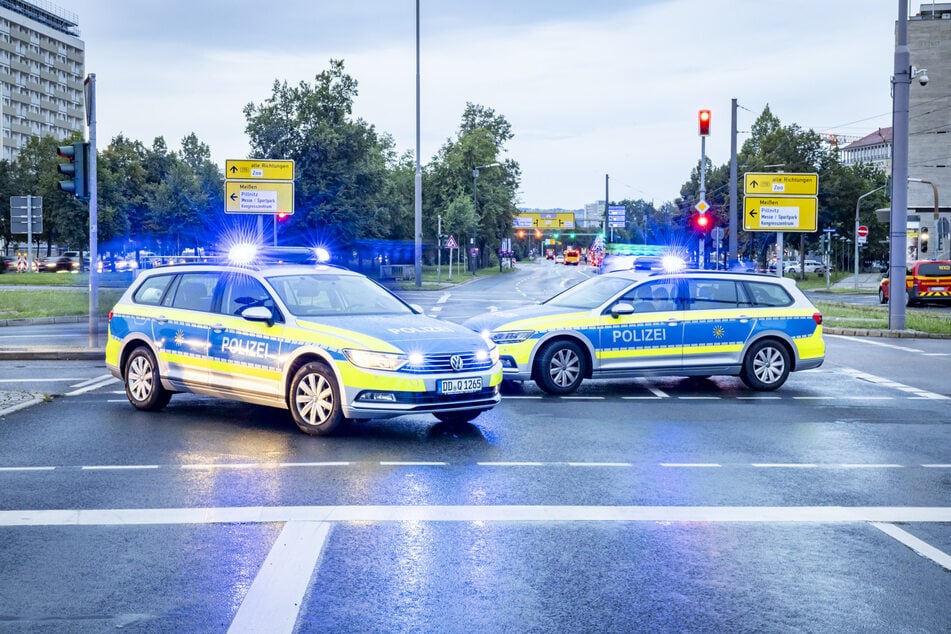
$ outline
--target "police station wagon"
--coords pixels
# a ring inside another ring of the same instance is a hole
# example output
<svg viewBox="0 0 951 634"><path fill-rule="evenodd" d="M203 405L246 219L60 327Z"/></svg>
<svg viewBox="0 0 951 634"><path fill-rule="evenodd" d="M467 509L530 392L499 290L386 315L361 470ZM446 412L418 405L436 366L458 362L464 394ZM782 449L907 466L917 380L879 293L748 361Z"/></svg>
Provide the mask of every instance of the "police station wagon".
<svg viewBox="0 0 951 634"><path fill-rule="evenodd" d="M675 272L631 270L613 272L589 279L537 305L472 318L463 324L498 343L506 380L534 380L542 390L558 396L574 392L584 379L671 376L737 375L753 390L775 390L785 382L790 372L819 367L824 361L822 316L790 279L759 274L716 271L687 271Z"/></svg>
<svg viewBox="0 0 951 634"><path fill-rule="evenodd" d="M139 276L111 311L105 361L111 373L123 381L129 402L140 410L161 410L175 392L190 392L290 410L293 420L302 431L315 436L330 433L346 419L374 419L413 413L430 413L445 422L466 422L498 404L502 375L496 345L461 325L429 318L362 274L326 265L269 265L256 267L203 264L155 268Z"/></svg>

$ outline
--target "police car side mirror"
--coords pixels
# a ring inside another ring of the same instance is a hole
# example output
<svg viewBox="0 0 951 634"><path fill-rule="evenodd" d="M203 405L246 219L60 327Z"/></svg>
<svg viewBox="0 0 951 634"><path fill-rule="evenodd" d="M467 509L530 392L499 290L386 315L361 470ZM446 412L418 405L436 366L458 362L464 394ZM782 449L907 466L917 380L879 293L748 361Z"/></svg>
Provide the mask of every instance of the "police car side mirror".
<svg viewBox="0 0 951 634"><path fill-rule="evenodd" d="M247 320L257 322L267 322L269 326L273 324L273 314L269 308L261 306L253 306L255 307L250 307L241 312L242 317Z"/></svg>
<svg viewBox="0 0 951 634"><path fill-rule="evenodd" d="M621 315L626 315L633 314L635 311L634 306L628 303L620 302L611 307L611 315L613 318L617 318Z"/></svg>

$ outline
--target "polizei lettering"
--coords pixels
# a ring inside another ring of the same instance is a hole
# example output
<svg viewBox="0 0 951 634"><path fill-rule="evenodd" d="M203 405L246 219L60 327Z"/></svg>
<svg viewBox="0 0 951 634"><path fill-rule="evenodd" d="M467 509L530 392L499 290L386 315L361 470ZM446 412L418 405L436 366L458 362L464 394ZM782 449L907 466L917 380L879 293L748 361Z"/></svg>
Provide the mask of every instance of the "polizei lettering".
<svg viewBox="0 0 951 634"><path fill-rule="evenodd" d="M613 338L613 343L617 344L618 342L630 344L635 343L661 342L666 341L666 337L667 331L663 328L641 328L637 329L615 329L612 334Z"/></svg>
<svg viewBox="0 0 951 634"><path fill-rule="evenodd" d="M247 356L259 358L267 358L268 354L269 344L262 341L257 341L228 337L223 337L221 347L222 351L234 355Z"/></svg>

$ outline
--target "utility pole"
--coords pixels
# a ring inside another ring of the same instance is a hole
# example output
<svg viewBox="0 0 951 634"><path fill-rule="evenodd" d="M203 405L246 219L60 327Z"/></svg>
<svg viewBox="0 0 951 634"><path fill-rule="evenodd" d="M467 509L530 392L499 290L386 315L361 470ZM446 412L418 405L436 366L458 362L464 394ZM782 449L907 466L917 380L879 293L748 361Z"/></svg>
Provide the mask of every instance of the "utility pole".
<svg viewBox="0 0 951 634"><path fill-rule="evenodd" d="M729 194L730 200L729 208L728 249L727 260L733 259L738 261L738 219L737 180L738 176L737 155L737 98L732 98L731 103L731 149Z"/></svg>
<svg viewBox="0 0 951 634"><path fill-rule="evenodd" d="M892 164L889 260L889 286L891 290L888 305L889 329L902 330L906 329L906 316L904 291L906 287L907 241L907 202L910 89L912 71L908 44L908 5L907 0L898 0L898 16L896 45L894 57L894 74L892 80L893 104L893 160Z"/></svg>

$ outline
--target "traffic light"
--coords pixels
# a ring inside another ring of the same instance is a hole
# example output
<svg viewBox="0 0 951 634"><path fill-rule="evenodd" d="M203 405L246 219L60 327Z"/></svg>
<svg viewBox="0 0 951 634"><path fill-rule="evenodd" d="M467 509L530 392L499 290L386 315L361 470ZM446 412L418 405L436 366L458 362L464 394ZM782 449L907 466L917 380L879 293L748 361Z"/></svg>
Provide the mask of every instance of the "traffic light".
<svg viewBox="0 0 951 634"><path fill-rule="evenodd" d="M570 236L571 239L574 240L576 236L576 234L575 233L571 233Z"/></svg>
<svg viewBox="0 0 951 634"><path fill-rule="evenodd" d="M518 237L519 239L523 239L525 236L525 231L523 230L519 230L518 233Z"/></svg>
<svg viewBox="0 0 951 634"><path fill-rule="evenodd" d="M283 222L290 215L286 212L279 212L276 214L278 222Z"/></svg>
<svg viewBox="0 0 951 634"><path fill-rule="evenodd" d="M71 180L59 181L58 185L61 190L72 193L81 200L88 200L89 196L89 144L84 142L77 142L70 145L58 146L57 152L60 157L68 159L67 163L59 163L57 167L59 173L71 177Z"/></svg>
<svg viewBox="0 0 951 634"><path fill-rule="evenodd" d="M707 136L710 134L711 112L709 109L701 109L698 114L699 132L699 136Z"/></svg>
<svg viewBox="0 0 951 634"><path fill-rule="evenodd" d="M712 218L708 215L699 213L694 215L693 220L693 225L696 230L701 233L706 233L712 226Z"/></svg>

